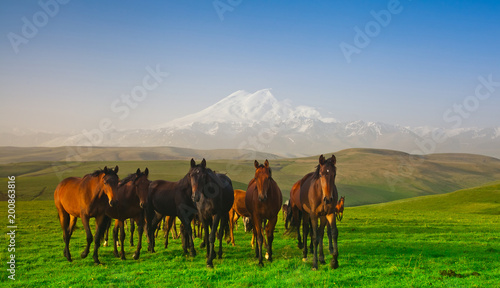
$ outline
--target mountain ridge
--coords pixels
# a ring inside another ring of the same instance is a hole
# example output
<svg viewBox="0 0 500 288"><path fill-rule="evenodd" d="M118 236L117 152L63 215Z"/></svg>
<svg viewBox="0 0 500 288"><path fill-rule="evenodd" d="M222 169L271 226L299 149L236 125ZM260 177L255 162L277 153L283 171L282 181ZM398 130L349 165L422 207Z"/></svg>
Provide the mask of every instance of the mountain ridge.
<svg viewBox="0 0 500 288"><path fill-rule="evenodd" d="M111 147L145 147L166 146L181 147L193 149L237 149L259 151L278 155L282 157L297 157L313 155L325 151L352 148L370 148L399 150L414 154L451 153L467 153L480 154L500 158L500 127L444 129L424 126L420 127L408 127L378 122L369 122L361 120L346 122L340 122L333 118L323 117L316 108L305 106L293 106L289 100L277 100L272 94L270 89L264 89L251 93L242 90L238 90L205 109L173 120L150 129L110 130L104 133L100 142L96 143L88 140L89 135L81 134L65 135L42 133L37 134L21 133L0 133L0 146L33 146L48 147L71 146L86 146L90 141L94 146ZM435 139L435 135L441 135L440 139Z"/></svg>

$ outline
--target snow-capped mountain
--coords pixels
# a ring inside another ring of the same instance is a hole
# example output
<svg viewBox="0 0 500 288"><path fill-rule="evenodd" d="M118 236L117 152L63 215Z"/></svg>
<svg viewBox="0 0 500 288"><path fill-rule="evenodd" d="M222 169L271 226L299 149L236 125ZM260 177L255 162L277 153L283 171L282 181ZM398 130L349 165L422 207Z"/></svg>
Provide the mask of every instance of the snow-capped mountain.
<svg viewBox="0 0 500 288"><path fill-rule="evenodd" d="M375 122L356 121L350 122L339 122L332 118L323 117L319 111L312 107L304 106L295 107L288 101L278 101L268 88L252 93L240 90L233 93L211 106L196 113L179 118L147 130L124 130L107 132L98 142L90 142L95 146L171 146L200 149L237 149L254 150L286 156L306 156L335 151L347 148L375 148L390 149L421 154L453 152L482 154L500 158L500 127L490 128L470 128L444 129L429 127L418 127L414 128ZM33 144L25 134L17 142L15 134L1 135L0 145L21 146L82 146L89 145L89 136L82 134L76 135L53 135L52 139L46 134L33 136Z"/></svg>

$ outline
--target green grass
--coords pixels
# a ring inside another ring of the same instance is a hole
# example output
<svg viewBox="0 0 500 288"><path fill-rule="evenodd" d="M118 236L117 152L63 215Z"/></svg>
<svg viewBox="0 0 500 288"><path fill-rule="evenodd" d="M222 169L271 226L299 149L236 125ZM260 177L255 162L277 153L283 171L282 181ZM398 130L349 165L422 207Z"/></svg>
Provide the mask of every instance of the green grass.
<svg viewBox="0 0 500 288"><path fill-rule="evenodd" d="M100 247L100 258L102 265L94 266L91 256L81 260L79 256L85 244L84 232L79 221L70 246L74 261L70 264L63 256L63 240L53 201L35 201L17 202L18 231L16 237L17 280L13 282L7 279L6 269L2 269L0 286L25 287L55 286L72 287L90 286L117 287L131 286L136 287L204 287L235 286L240 287L257 286L282 287L288 285L295 287L328 287L498 287L500 283L500 196L500 183L493 184L442 195L422 197L383 204L349 208L345 209L344 220L339 225L339 269L331 270L328 265L321 265L318 271L311 271L311 260L302 262L302 251L297 248L294 235L285 235L282 219L278 222L274 245L274 262L259 267L249 244L252 235L243 232L242 225L235 231L236 247L224 244L224 260L214 260L215 269L206 269L204 250L197 249L198 255L194 258L183 255L180 240L171 240L167 250L159 243L155 254L148 253L144 242L141 257L137 262L131 258L134 248L126 244L127 260L123 261L112 256L112 247ZM8 255L6 249L1 249L1 262L5 263ZM6 219L6 209L1 208L0 219ZM201 240L196 239L194 244L199 245Z"/></svg>

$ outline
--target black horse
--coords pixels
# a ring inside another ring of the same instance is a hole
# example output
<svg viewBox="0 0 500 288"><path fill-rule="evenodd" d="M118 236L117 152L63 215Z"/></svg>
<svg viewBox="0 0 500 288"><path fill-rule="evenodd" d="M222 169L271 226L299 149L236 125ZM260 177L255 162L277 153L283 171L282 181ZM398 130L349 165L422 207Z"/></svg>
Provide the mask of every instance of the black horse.
<svg viewBox="0 0 500 288"><path fill-rule="evenodd" d="M213 268L213 260L215 257L215 249L214 245L217 229L220 228L218 237L219 245L218 258L222 259L222 247L223 231L225 231L228 224L229 217L229 213L234 201L234 194L231 180L226 175L217 173L206 167L206 161L204 158L201 163L197 165L194 160L191 160L191 169L194 174L200 175L198 183L192 182L193 187L197 187L201 194L199 200L195 202L198 212L198 216L202 222L205 232L205 240L207 251L207 267Z"/></svg>
<svg viewBox="0 0 500 288"><path fill-rule="evenodd" d="M199 169L193 165L194 159L191 160L192 165L187 174L180 180L176 182L172 182L161 180L157 180L152 182L149 187L148 199L146 205L146 214L149 242L148 251L154 253L155 241L154 233L159 222L165 216L174 216L178 217L183 225L183 240L186 241L186 245L183 245L184 252L187 253L187 248L190 248L190 254L193 258L196 254L192 236L192 231L190 223L197 211L196 207L194 203L199 201L202 193L199 184L203 176Z"/></svg>

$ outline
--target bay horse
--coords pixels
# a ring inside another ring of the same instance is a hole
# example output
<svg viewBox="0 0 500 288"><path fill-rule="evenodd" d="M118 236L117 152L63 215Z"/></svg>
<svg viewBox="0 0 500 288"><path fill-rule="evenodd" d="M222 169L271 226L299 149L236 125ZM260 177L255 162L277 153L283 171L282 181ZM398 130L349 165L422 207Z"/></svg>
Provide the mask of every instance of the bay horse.
<svg viewBox="0 0 500 288"><path fill-rule="evenodd" d="M136 261L139 257L142 246L142 236L143 234L145 221L144 216L144 205L147 200L148 189L151 181L148 178L149 171L147 167L142 173L138 168L136 173L130 174L119 182L116 196L120 204L106 208L106 215L116 220L113 232L114 254L117 258L121 256L121 260L125 260L124 243L125 235L124 222L126 219L130 219L136 223L138 227L138 241L137 248L133 256ZM121 251L119 256L117 248L118 234L120 234Z"/></svg>
<svg viewBox="0 0 500 288"><path fill-rule="evenodd" d="M86 258L88 254L93 238L89 223L90 218L95 218L97 227L95 235L93 258L95 264L100 264L98 257L98 250L103 233L111 220L105 213L107 208L117 204L117 188L119 180L117 173L119 169L117 165L114 170L106 167L101 170L97 170L90 174L85 175L83 178L75 177L70 177L61 181L56 188L54 194L54 201L57 209L61 227L63 231L63 239L65 243L64 255L70 263L72 260L69 248L69 243L78 217L80 217L86 233L87 244L85 249L81 254L81 258Z"/></svg>
<svg viewBox="0 0 500 288"><path fill-rule="evenodd" d="M259 164L257 160L254 161L255 171L255 177L249 182L245 199L245 204L247 209L251 216L253 224L253 234L257 241L257 245L255 245L255 250L256 256L259 260L259 265L263 266L262 255L262 248L263 242L262 225L263 221L268 220L265 230L267 238L267 247L268 261L272 262L272 245L274 237L274 230L277 222L278 216L282 203L282 194L277 184L272 177L272 172L268 160L266 159L264 164Z"/></svg>
<svg viewBox="0 0 500 288"><path fill-rule="evenodd" d="M321 155L315 172L310 176L306 175L300 185L300 205L304 213L302 218L303 224L303 258L307 260L307 238L309 227L307 223L311 222L312 230L312 241L314 249L313 254L313 270L318 269L318 244L320 252L319 261L323 264L325 263L323 251L323 237L326 221L328 221L331 227L331 235L333 239L333 257L330 266L334 269L338 268L338 249L337 245L338 231L336 224L336 211L335 207L338 200L338 192L335 184L336 172L336 157L333 155L328 159ZM318 218L321 222L318 228Z"/></svg>
<svg viewBox="0 0 500 288"><path fill-rule="evenodd" d="M233 232L235 224L239 217L251 217L246 207L245 202L246 191L239 189L234 189L234 202L232 207L229 213L229 228L230 236L227 242L232 244L232 246L235 246L234 236Z"/></svg>
<svg viewBox="0 0 500 288"><path fill-rule="evenodd" d="M197 164L192 158L191 167L200 176L197 183L192 182L192 185L197 187L201 192L200 198L195 201L198 212L198 216L202 223L205 234L204 239L207 244L207 267L213 268L213 259L215 259L215 238L219 227L219 236L218 234L219 245L218 258L222 259L222 246L223 234L228 224L229 216L229 211L233 205L234 201L234 192L231 179L224 174L216 173L206 167L206 159L202 160L201 164Z"/></svg>
<svg viewBox="0 0 500 288"><path fill-rule="evenodd" d="M202 176L200 172L200 168L193 164L195 159L191 159L191 166L188 172L183 178L176 182L172 182L163 180L157 180L150 183L146 206L146 215L147 231L149 240L148 251L154 254L155 241L154 232L160 220L165 216L175 216L179 218L184 229L182 229L182 239L186 244L182 246L186 254L189 247L191 257L196 256L192 234L191 221L197 212L197 208L194 203L200 200L201 195L201 191L198 185ZM168 237L166 237L165 247L168 245Z"/></svg>

